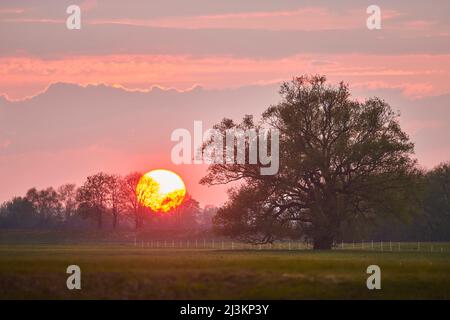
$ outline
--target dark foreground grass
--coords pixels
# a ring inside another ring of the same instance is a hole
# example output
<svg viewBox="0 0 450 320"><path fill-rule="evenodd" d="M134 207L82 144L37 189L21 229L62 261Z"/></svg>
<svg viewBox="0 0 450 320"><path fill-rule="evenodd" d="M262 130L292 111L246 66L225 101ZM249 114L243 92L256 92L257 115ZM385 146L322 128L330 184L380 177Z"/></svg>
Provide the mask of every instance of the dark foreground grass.
<svg viewBox="0 0 450 320"><path fill-rule="evenodd" d="M160 249L138 248L130 246L91 245L0 245L0 298L5 299L149 299L419 299L450 299L450 252L382 252L337 250L324 252L276 250L230 250ZM66 267L72 264L79 265L82 271L82 290L69 291L66 287ZM380 265L382 272L382 289L369 291L366 287L366 268L372 264Z"/></svg>

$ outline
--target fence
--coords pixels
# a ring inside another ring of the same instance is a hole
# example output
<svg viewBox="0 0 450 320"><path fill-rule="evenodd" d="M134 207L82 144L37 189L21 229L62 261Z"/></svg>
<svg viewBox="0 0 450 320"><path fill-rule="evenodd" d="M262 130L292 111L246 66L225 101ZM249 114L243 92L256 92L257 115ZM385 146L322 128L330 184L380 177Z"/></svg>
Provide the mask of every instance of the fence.
<svg viewBox="0 0 450 320"><path fill-rule="evenodd" d="M246 243L226 240L207 239L185 240L143 240L135 239L134 243L134 247L158 249L193 249L226 250L310 250L313 248L311 243L300 241L280 241L269 244L259 244L255 245ZM401 242L365 241L359 241L334 243L333 250L344 250L367 251L388 252L450 252L450 243L426 242Z"/></svg>

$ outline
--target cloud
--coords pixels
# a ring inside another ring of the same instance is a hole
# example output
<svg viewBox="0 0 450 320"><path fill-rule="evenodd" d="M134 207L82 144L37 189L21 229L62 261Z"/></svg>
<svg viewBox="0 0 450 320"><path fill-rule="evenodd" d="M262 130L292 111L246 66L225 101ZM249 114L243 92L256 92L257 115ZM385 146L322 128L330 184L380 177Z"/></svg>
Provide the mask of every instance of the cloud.
<svg viewBox="0 0 450 320"><path fill-rule="evenodd" d="M203 57L183 55L139 55L118 54L102 56L74 56L61 59L45 59L26 57L0 57L0 94L5 94L11 99L20 99L37 94L54 82L72 82L84 85L102 83L131 90L147 91L154 86L184 90L197 86L208 88L228 88L259 84L277 83L297 75L307 73L313 74L318 73L328 75L331 80L336 81L344 80L356 87L377 88L400 88L406 96L414 98L448 93L449 89L447 84L450 80L450 55L370 55L360 54L338 55L327 54L321 55L304 54L275 59L256 59L221 56L207 56Z"/></svg>
<svg viewBox="0 0 450 320"><path fill-rule="evenodd" d="M37 56L44 59L61 58L73 55L87 55L130 54L155 55L230 56L245 58L278 58L301 54L347 54L354 53L377 54L442 54L450 52L449 29L440 28L435 32L412 31L408 29L393 29L385 28L376 32L372 32L363 27L356 29L305 30L301 29L293 30L231 29L216 29L206 28L198 29L151 27L127 24L89 24L83 19L81 30L70 31L65 28L65 16L60 18L44 17L22 17L16 23L11 20L0 19L1 56L13 56L20 55ZM308 25L298 24L308 29ZM320 22L324 27L328 24Z"/></svg>
<svg viewBox="0 0 450 320"><path fill-rule="evenodd" d="M137 170L145 171L157 167L163 167L175 170L185 178L191 193L203 203L215 203L225 200L224 188L210 188L199 186L198 182L204 173L205 166L173 165L170 159L171 149L175 143L169 140L172 132L175 128L185 128L192 131L194 120L203 120L205 130L226 116L239 120L245 113L258 114L271 103L277 102L277 86L267 87L250 87L226 90L206 90L198 88L182 92L155 88L146 92L130 91L103 85L89 86L83 87L75 84L57 83L52 85L44 92L27 100L12 102L4 101L0 103L0 175L3 181L9 181L0 185L0 202L16 194L23 194L27 188L34 186L42 187L70 182L81 183L86 176L97 171L117 172L123 174Z"/></svg>
<svg viewBox="0 0 450 320"><path fill-rule="evenodd" d="M196 88L182 92L155 88L146 92L130 91L105 85L83 86L66 83L55 83L44 92L27 100L12 102L0 99L0 175L5 183L0 184L0 202L16 194L22 194L31 186L42 187L70 182L81 183L86 176L100 170L124 174L136 170L148 170L155 167L167 167L176 171L186 178L191 192L204 204L225 201L226 195L223 188L209 188L198 185L198 181L205 172L205 167L192 165L174 166L170 160L170 152L175 142L170 141L170 133L177 128L184 128L193 131L193 120L203 120L205 130L226 116L238 120L245 114L252 114L258 117L268 106L279 101L278 86L273 84L219 90ZM402 127L408 132L415 143L420 164L430 167L450 157L450 143L447 138L450 127L446 121L450 116L450 94L413 100L406 99L399 89L367 88L359 87L352 90L356 96L365 97L376 95L385 99L397 110L401 112Z"/></svg>
<svg viewBox="0 0 450 320"><path fill-rule="evenodd" d="M25 9L21 8L0 8L0 15L5 15L10 14L14 15L24 13L25 11Z"/></svg>
<svg viewBox="0 0 450 320"><path fill-rule="evenodd" d="M208 127L225 116L237 119L246 113L259 115L269 104L278 102L278 84L300 74L325 74L334 83L342 80L349 83L356 97L363 99L368 96L380 95L402 113L402 125L416 143L417 155L421 163L429 167L449 158L450 152L448 138L450 63L450 26L448 16L450 1L439 1L432 6L422 1L394 2L380 0L384 28L373 32L365 29L366 7L358 1L303 1L301 5L297 0L261 1L198 0L192 3L184 0L138 1L132 6L125 6L121 0L49 1L29 2L4 0L0 5L0 141L0 177L9 183L0 184L0 200L22 193L30 186L42 187L68 182L81 183L87 175L100 170L123 173L170 165L170 132L175 128L190 128L194 120L203 120ZM204 167L176 167L189 178L190 187L203 203L219 201L226 196L221 192L198 186L197 182L204 172ZM81 4L82 10L82 30L70 31L65 27L66 7L72 3Z"/></svg>
<svg viewBox="0 0 450 320"><path fill-rule="evenodd" d="M93 20L87 22L93 24L112 24L162 28L189 29L236 29L243 30L247 29L272 30L302 30L306 31L319 30L365 29L363 16L364 10L351 10L344 12L337 12L325 7L305 7L287 11L261 11L228 13L211 15L189 16L179 16L165 17L154 19L123 19ZM384 18L388 19L397 16L395 12L387 11Z"/></svg>

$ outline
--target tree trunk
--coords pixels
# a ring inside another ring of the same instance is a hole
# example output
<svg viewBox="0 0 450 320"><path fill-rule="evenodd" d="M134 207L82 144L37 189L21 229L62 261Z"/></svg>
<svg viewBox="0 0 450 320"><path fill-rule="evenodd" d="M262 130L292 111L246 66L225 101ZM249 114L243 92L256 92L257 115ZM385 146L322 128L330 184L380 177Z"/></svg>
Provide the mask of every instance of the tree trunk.
<svg viewBox="0 0 450 320"><path fill-rule="evenodd" d="M118 217L117 211L115 209L113 212L113 229L116 229L117 225Z"/></svg>
<svg viewBox="0 0 450 320"><path fill-rule="evenodd" d="M97 215L98 215L98 222L97 220L98 224L98 229L102 229L102 213L100 210Z"/></svg>
<svg viewBox="0 0 450 320"><path fill-rule="evenodd" d="M140 229L141 225L140 216L139 212L135 212L135 230L136 230Z"/></svg>
<svg viewBox="0 0 450 320"><path fill-rule="evenodd" d="M331 250L332 248L333 242L333 238L330 236L322 236L315 238L313 242L313 249L316 250Z"/></svg>
<svg viewBox="0 0 450 320"><path fill-rule="evenodd" d="M117 216L115 213L113 216L113 229L116 229L117 225Z"/></svg>
<svg viewBox="0 0 450 320"><path fill-rule="evenodd" d="M145 211L144 211L145 209L141 207L140 207L135 210L135 229L137 230L143 228L144 223Z"/></svg>
<svg viewBox="0 0 450 320"><path fill-rule="evenodd" d="M323 203L320 210L318 210L318 214L315 223L315 229L313 233L313 250L331 250L335 237L338 232L340 223L339 223L336 197L335 196L333 190L326 192Z"/></svg>

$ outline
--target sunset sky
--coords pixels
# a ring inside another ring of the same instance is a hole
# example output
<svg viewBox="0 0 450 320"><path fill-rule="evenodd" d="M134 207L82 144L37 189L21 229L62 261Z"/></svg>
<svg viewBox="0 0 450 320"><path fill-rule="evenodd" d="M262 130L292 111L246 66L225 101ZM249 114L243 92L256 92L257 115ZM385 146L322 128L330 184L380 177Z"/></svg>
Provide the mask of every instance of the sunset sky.
<svg viewBox="0 0 450 320"><path fill-rule="evenodd" d="M167 168L179 173L185 181L187 189L203 205L220 203L226 199L225 188L198 186L206 167L195 165L176 166L170 161L171 132L179 127L193 131L193 120L203 120L205 128L228 116L238 120L245 114L259 114L271 104L279 101L278 90L280 82L302 74L325 74L331 82L348 82L355 98L362 99L376 95L383 98L401 113L401 124L416 145L416 155L421 166L429 168L450 159L450 1L386 1L210 0L120 1L116 0L42 1L2 0L0 8L0 202L16 195L23 195L29 187L47 187L72 182L80 185L87 175L102 171L124 174L133 171L148 171L155 168ZM81 8L82 30L66 29L66 7L77 3ZM382 30L368 30L366 7L376 3L382 11Z"/></svg>

